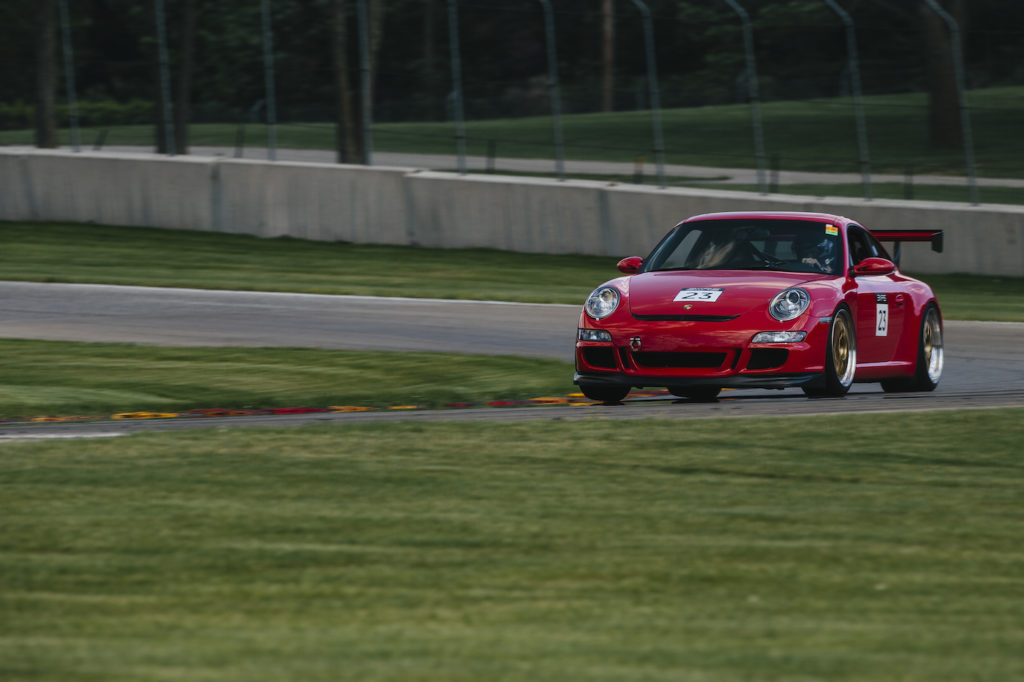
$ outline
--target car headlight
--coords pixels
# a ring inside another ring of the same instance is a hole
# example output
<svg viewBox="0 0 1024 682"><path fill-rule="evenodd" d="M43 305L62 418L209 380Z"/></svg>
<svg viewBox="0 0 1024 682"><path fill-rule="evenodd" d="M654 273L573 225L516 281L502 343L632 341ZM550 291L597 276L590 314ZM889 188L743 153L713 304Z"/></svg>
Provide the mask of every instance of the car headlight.
<svg viewBox="0 0 1024 682"><path fill-rule="evenodd" d="M619 291L615 288L611 286L602 286L595 290L588 298L585 304L585 312L596 321L607 317L613 313L617 308L621 299Z"/></svg>
<svg viewBox="0 0 1024 682"><path fill-rule="evenodd" d="M779 321L787 321L795 319L805 312L810 303L810 294L802 288L794 287L785 290L776 295L772 300L769 307L770 314Z"/></svg>

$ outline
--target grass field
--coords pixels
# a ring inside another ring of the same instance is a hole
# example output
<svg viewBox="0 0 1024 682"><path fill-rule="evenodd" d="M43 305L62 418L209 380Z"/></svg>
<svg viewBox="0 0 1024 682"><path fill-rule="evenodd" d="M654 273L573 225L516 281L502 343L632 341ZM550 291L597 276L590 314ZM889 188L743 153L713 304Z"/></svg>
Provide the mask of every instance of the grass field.
<svg viewBox="0 0 1024 682"><path fill-rule="evenodd" d="M0 536L0 678L7 680L246 680L510 680L600 680L1001 682L1024 678L1024 513L1019 438L1023 410L718 421L560 422L359 426L190 432L71 442L0 443L3 520Z"/></svg>
<svg viewBox="0 0 1024 682"><path fill-rule="evenodd" d="M766 154L777 155L780 169L858 173L858 152L850 99L818 99L761 104ZM966 174L964 153L959 149L932 150L927 141L927 99L924 93L865 97L868 136L873 173ZM725 167L755 167L749 108L746 104L665 110L662 114L667 162ZM993 177L1024 177L1024 138L1016 134L1024 102L1024 86L970 91L969 98L978 175ZM648 111L566 115L563 119L566 156L571 159L632 161L640 154L653 163L651 119ZM486 155L492 143L497 156L528 158L554 158L550 117L468 121L466 127L468 154ZM422 123L375 123L373 144L376 151L454 154L454 129L450 122ZM277 126L278 145L283 148L335 149L335 130L332 124L291 123ZM238 124L194 124L190 129L191 145L236 146ZM152 125L109 127L104 143L108 145L152 145L155 138ZM0 131L0 144L32 144L32 131ZM246 145L265 146L266 135L262 125L246 125L243 131ZM100 129L82 130L83 144L90 145L99 137Z"/></svg>
<svg viewBox="0 0 1024 682"><path fill-rule="evenodd" d="M396 406L442 407L449 404L523 400L542 397L562 397L576 390L572 383L573 366L567 362L530 358L456 355L452 354L343 351L264 348L166 348L136 345L0 339L0 419L73 416L108 417L114 413L171 412L204 409L326 408L333 405L385 408Z"/></svg>
<svg viewBox="0 0 1024 682"><path fill-rule="evenodd" d="M0 279L35 281L90 282L246 290L292 291L318 293L582 303L594 286L616 274L615 259L580 256L529 255L480 249L458 250L316 242L289 238L263 239L244 235L68 224L0 223Z"/></svg>
<svg viewBox="0 0 1024 682"><path fill-rule="evenodd" d="M18 681L277 680L441 681L591 680L1000 682L1024 678L1024 512L1019 440L1024 410L717 421L538 421L525 424L404 424L213 430L67 442L0 442L0 680ZM565 394L571 374L565 363L425 354L376 354L288 349L164 349L121 345L0 341L0 417L242 407L426 404ZM614 258L447 251L98 226L0 223L0 279L580 303L593 286L615 275ZM784 169L849 170L855 156L847 102L766 105L766 138L785 141ZM746 107L665 112L671 162L732 165L749 160ZM922 146L919 101L893 97L871 103L875 170L903 172L910 157L918 172L962 173L959 152L933 154ZM1023 177L1021 138L998 133L1017 128L1023 89L972 94L982 174ZM1024 319L1024 280L951 275L924 278L936 287L947 319ZM649 147L649 118L642 113L567 119L567 136L574 158L629 158ZM549 156L549 120L470 123L470 152L482 153L491 138L505 155ZM377 149L451 152L447 124L377 126ZM331 146L328 127L281 126L281 146ZM235 127L195 127L192 144L233 144ZM148 144L152 130L112 130L107 144Z"/></svg>
<svg viewBox="0 0 1024 682"><path fill-rule="evenodd" d="M262 239L244 235L71 224L0 223L0 279L48 282L82 282L184 287L464 299L507 300L526 302L581 304L595 286L620 274L615 268L616 258L527 254L478 249L464 250L314 242L295 239ZM927 275L922 278L934 287L947 319L1024 321L1024 278L986 277L967 275ZM642 244L630 255L644 255L651 245Z"/></svg>

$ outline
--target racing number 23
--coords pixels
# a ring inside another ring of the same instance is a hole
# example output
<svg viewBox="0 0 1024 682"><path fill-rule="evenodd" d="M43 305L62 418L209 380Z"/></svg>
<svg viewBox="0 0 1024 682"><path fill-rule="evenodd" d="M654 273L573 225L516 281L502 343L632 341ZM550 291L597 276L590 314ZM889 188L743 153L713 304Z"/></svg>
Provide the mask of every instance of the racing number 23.
<svg viewBox="0 0 1024 682"><path fill-rule="evenodd" d="M887 336L888 320L888 305L884 302L878 302L876 305L876 336Z"/></svg>
<svg viewBox="0 0 1024 682"><path fill-rule="evenodd" d="M674 301L702 301L713 302L717 300L724 290L720 288L684 288L675 296Z"/></svg>

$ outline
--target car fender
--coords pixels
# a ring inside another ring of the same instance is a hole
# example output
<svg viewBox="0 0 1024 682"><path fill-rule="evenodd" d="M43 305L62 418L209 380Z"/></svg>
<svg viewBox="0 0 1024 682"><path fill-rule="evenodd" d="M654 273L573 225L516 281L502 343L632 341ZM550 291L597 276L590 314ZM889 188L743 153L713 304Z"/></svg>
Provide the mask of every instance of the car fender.
<svg viewBox="0 0 1024 682"><path fill-rule="evenodd" d="M849 303L849 299L853 298L852 293L844 295L840 288L835 280L824 280L807 283L801 286L811 295L811 304L808 310L810 317L820 319L831 317L840 303L845 300Z"/></svg>

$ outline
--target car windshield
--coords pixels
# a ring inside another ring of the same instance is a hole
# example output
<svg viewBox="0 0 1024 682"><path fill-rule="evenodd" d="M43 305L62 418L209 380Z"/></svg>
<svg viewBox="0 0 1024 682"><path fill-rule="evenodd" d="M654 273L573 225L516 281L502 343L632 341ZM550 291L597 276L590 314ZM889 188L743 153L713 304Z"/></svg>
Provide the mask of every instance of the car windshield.
<svg viewBox="0 0 1024 682"><path fill-rule="evenodd" d="M645 265L644 271L685 270L772 270L836 275L842 272L842 247L839 227L826 222L762 218L764 219L723 219L696 221L682 224L658 246Z"/></svg>

